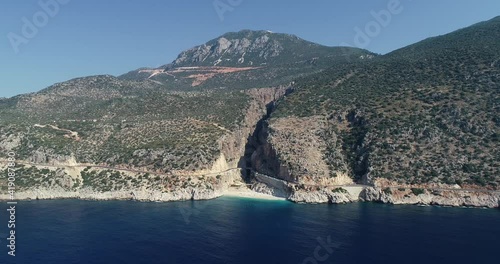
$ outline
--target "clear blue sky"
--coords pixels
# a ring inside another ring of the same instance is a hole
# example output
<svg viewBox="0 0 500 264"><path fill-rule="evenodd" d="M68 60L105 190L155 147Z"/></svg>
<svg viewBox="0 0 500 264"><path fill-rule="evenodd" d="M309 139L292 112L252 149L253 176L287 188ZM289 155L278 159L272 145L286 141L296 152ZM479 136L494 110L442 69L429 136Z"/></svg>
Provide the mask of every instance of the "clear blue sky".
<svg viewBox="0 0 500 264"><path fill-rule="evenodd" d="M140 67L156 67L170 62L183 50L205 42L226 32L244 29L265 29L277 32L290 33L311 41L330 46L337 46L343 43L354 45L355 28L364 29L366 24L374 20L370 12L387 9L387 4L392 0L337 0L302 1L298 0L216 0L220 3L238 4L223 14L222 21L213 4L215 0L138 0L132 1L114 0L51 0L67 2L45 22L39 1L46 2L50 0L3 0L0 12L0 97L9 97L17 94L37 91L55 83L82 76L101 74L119 75ZM500 0L467 0L400 0L403 11L392 16L391 22L372 38L366 49L383 54L431 36L440 35L500 15ZM32 22L34 14L38 14L38 33L24 43L16 43L19 49L17 54L11 44L12 33L22 37L23 16Z"/></svg>

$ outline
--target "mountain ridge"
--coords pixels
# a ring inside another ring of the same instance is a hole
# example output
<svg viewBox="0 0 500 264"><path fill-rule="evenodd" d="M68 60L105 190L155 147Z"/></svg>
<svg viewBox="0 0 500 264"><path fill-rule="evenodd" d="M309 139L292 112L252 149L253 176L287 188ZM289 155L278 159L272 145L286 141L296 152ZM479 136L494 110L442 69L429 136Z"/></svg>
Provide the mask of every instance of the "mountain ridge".
<svg viewBox="0 0 500 264"><path fill-rule="evenodd" d="M203 89L211 87L221 87L226 86L238 88L250 88L263 87L291 82L295 77L320 71L334 64L373 58L377 55L365 50L347 47L329 47L304 40L294 35L279 33L271 33L267 31L242 30L237 32L228 32L205 43L183 51L178 56L173 62L156 68L138 69L119 76L120 79L129 80L140 80L151 79L161 83L173 89ZM252 80L251 84L248 80Z"/></svg>

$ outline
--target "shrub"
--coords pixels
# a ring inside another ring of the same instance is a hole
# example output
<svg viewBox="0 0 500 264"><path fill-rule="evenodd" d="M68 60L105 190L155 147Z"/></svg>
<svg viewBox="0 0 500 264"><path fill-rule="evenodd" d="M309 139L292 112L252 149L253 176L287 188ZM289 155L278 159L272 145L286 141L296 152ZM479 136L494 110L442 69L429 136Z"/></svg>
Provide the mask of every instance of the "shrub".
<svg viewBox="0 0 500 264"><path fill-rule="evenodd" d="M335 193L342 193L346 194L349 192L343 188L337 188L332 191Z"/></svg>
<svg viewBox="0 0 500 264"><path fill-rule="evenodd" d="M424 194L425 192L425 190L420 188L412 188L411 190L413 194L417 196L421 194Z"/></svg>

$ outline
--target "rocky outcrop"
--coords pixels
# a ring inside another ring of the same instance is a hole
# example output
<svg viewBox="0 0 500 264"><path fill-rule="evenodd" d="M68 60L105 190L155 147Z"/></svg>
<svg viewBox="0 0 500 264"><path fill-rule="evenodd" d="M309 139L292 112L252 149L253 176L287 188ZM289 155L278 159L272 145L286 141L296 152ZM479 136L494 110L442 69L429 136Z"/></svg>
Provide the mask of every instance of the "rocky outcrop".
<svg viewBox="0 0 500 264"><path fill-rule="evenodd" d="M91 189L84 189L76 191L67 191L61 188L53 188L49 189L40 189L24 191L15 194L15 200L39 200L62 199L102 200L126 200L149 201L169 202L170 201L203 200L213 199L222 196L223 192L222 190L217 190L193 188L182 189L172 192L151 191L137 190L130 190L103 192L98 192ZM0 194L0 200L6 200L10 199L10 196L6 194Z"/></svg>
<svg viewBox="0 0 500 264"><path fill-rule="evenodd" d="M261 129L256 131L252 141L255 146L255 150L251 157L252 168L256 171L288 182L327 186L328 185L338 185L353 184L352 180L347 174L346 164L343 160L338 159L343 166L334 167L327 163L326 155L331 152L326 150L332 149L326 143L322 134L326 125L326 120L320 117L299 118L295 117L287 117L285 118L274 118L268 123L266 119L262 124Z"/></svg>
<svg viewBox="0 0 500 264"><path fill-rule="evenodd" d="M394 189L386 189L371 187L364 190L361 195L362 200L366 201L379 202L393 204L416 204L427 205L448 206L459 207L463 206L468 207L477 207L498 208L500 201L500 192L476 191L453 190L437 191L422 190L421 193L417 194L407 190L401 191Z"/></svg>
<svg viewBox="0 0 500 264"><path fill-rule="evenodd" d="M296 180L291 175L287 166L283 165L278 157L276 151L270 143L265 141L261 134L257 141L260 142L264 141L264 143L258 146L255 152L251 155L251 159L252 169L266 174L268 175L272 175L278 179L284 180L292 182Z"/></svg>
<svg viewBox="0 0 500 264"><path fill-rule="evenodd" d="M248 138L253 134L261 118L266 115L266 107L280 98L286 93L287 87L285 86L281 86L279 87L267 88L251 89L246 92L251 97L251 101L245 113L245 116L243 121L238 128L231 133L225 135L219 140L221 151L225 156L230 168L240 167L243 171L246 168L247 164L243 157L244 157L247 151Z"/></svg>
<svg viewBox="0 0 500 264"><path fill-rule="evenodd" d="M266 118L269 114L269 109L273 107L276 101L285 95L290 88L287 86L278 86L280 87L268 88L251 89L246 92L251 96L252 99L246 111L245 117L240 127L230 134L226 135L220 140L222 152L228 157L228 161L232 166L236 166L241 169L242 177L248 180L250 174L249 170L252 165L251 156L259 144L255 140L255 135L257 135L262 126L262 120Z"/></svg>
<svg viewBox="0 0 500 264"><path fill-rule="evenodd" d="M255 183L253 184L252 189L254 191L278 197L283 197L295 203L311 203L315 204L322 203L329 203L336 204L353 202L359 200L359 197L362 187L350 187L342 188L322 187L324 188L316 187L308 187L304 185L292 183L265 175L256 172L254 176Z"/></svg>
<svg viewBox="0 0 500 264"><path fill-rule="evenodd" d="M22 135L16 134L12 134L7 136L5 135L0 135L0 149L3 149L7 151L10 151L14 149L19 146L23 137Z"/></svg>
<svg viewBox="0 0 500 264"><path fill-rule="evenodd" d="M224 35L205 44L192 48L181 53L172 65L174 66L195 65L199 64L216 66L229 64L234 65L258 65L265 64L271 58L277 57L283 52L284 48L283 43L274 38L272 33L264 31L242 31L237 33L229 34Z"/></svg>
<svg viewBox="0 0 500 264"><path fill-rule="evenodd" d="M257 182L253 184L252 190L266 194L269 194L277 197L288 198L292 192L291 186L288 182L271 177L258 173L254 173L254 180Z"/></svg>
<svg viewBox="0 0 500 264"><path fill-rule="evenodd" d="M289 193L281 189L272 187L272 186L266 184L261 182L256 182L251 186L251 190L255 192L273 196L276 197L283 198L287 198L289 197Z"/></svg>
<svg viewBox="0 0 500 264"><path fill-rule="evenodd" d="M353 198L349 193L339 192L324 189L319 191L294 191L292 195L289 198L289 200L298 203L310 203L314 204L321 203L326 203L337 204L350 203L358 199Z"/></svg>
<svg viewBox="0 0 500 264"><path fill-rule="evenodd" d="M34 150L28 160L31 163L37 164L60 165L64 166L65 165L76 165L77 163L75 158L71 155L63 155L55 154L53 149L38 148L40 149Z"/></svg>

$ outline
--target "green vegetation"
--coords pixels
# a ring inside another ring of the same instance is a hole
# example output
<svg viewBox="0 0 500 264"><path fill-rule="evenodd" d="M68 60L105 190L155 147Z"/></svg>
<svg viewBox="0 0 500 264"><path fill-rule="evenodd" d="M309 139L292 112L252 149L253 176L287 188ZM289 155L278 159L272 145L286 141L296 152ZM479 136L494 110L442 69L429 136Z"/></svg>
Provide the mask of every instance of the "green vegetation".
<svg viewBox="0 0 500 264"><path fill-rule="evenodd" d="M0 119L0 141L10 142L14 140L17 145L14 149L19 159L26 160L30 159L35 155L38 163L43 163L53 160L65 161L73 155L78 162L101 163L112 165L128 164L162 170L166 172L179 169L192 170L208 168L220 154L218 139L240 125L249 102L249 96L245 93L237 91L172 92L165 90L153 83L138 83L122 81L110 76L97 76L77 79L50 87L36 94L26 95L11 100L17 100L19 104L8 104L9 100L0 105L0 114L15 113L8 119ZM13 120L14 116L24 116L24 119ZM76 131L77 137L70 133ZM47 101L40 98L52 98Z"/></svg>
<svg viewBox="0 0 500 264"><path fill-rule="evenodd" d="M425 190L424 189L416 188L412 188L411 190L413 194L417 196L421 194L424 194L425 192Z"/></svg>
<svg viewBox="0 0 500 264"><path fill-rule="evenodd" d="M390 195L392 194L392 192L391 188L387 187L388 188L384 188L383 191L385 194Z"/></svg>
<svg viewBox="0 0 500 264"><path fill-rule="evenodd" d="M349 175L359 182L368 182L378 178L385 178L395 182L412 184L431 183L463 183L497 188L500 183L500 147L498 140L500 121L500 91L499 87L500 75L500 19L496 18L443 36L429 39L372 60L339 65L320 73L297 80L296 92L280 101L272 116L274 120L291 116L305 118L321 116L327 123L323 138L326 146L325 159L333 172L342 172L343 163L349 168ZM343 157L339 158L339 151Z"/></svg>
<svg viewBox="0 0 500 264"><path fill-rule="evenodd" d="M333 193L339 193L348 194L348 191L346 189L342 188L337 188L333 190Z"/></svg>
<svg viewBox="0 0 500 264"><path fill-rule="evenodd" d="M45 169L39 169L33 166L18 165L15 172L16 178L15 176L16 191L22 191L32 189L54 188L56 187L68 191L72 190L74 185L73 181L70 176L65 173L62 169L53 170ZM7 178L3 177L0 180L0 186L7 187ZM7 175L7 170L0 170L0 175ZM7 188L3 188L4 190Z"/></svg>

